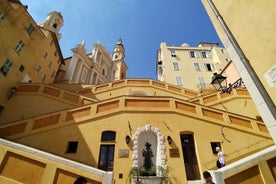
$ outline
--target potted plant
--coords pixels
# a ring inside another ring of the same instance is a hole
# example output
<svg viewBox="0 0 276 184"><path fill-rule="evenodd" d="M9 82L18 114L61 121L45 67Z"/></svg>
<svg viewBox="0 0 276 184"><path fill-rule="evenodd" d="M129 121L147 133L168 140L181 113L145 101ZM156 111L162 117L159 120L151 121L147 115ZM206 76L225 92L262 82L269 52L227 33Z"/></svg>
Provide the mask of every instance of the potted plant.
<svg viewBox="0 0 276 184"><path fill-rule="evenodd" d="M159 166L158 169L162 177L162 183L160 184L168 184L169 183L168 176L168 167Z"/></svg>
<svg viewBox="0 0 276 184"><path fill-rule="evenodd" d="M141 166L135 166L131 168L130 172L129 176L130 174L130 180L131 182L132 178L136 177L136 179L135 184L141 184L140 178L143 167Z"/></svg>

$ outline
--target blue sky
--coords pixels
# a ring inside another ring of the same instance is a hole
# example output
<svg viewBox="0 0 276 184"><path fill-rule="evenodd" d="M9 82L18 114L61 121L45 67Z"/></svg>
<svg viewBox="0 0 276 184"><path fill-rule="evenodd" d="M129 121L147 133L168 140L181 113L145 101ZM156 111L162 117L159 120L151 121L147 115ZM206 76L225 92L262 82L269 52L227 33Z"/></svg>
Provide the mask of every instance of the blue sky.
<svg viewBox="0 0 276 184"><path fill-rule="evenodd" d="M128 66L127 78L147 78L156 79L155 63L156 61L156 52L160 47L160 43L164 41L169 45L179 46L183 43L187 43L192 46L196 46L200 42L220 42L218 37L200 0L99 0L66 0L60 1L38 0L21 0L22 4L28 5L28 11L37 23L43 22L51 11L58 11L63 15L64 21L64 25L61 29L62 38L60 44L64 58L72 56L71 49L84 40L86 41L86 48L87 52L91 52L93 44L99 41L111 54L114 47L118 39L121 38L125 47L125 60Z"/></svg>

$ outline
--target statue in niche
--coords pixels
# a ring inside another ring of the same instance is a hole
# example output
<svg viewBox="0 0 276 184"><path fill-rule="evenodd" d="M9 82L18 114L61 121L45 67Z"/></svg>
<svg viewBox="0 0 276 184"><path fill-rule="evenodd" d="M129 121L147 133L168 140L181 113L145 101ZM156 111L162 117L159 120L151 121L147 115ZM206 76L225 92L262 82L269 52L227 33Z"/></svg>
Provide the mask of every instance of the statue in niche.
<svg viewBox="0 0 276 184"><path fill-rule="evenodd" d="M145 145L146 149L143 149L142 156L143 154L144 160L143 169L144 169L142 173L143 176L156 176L156 169L154 165L153 166L152 157L154 156L151 148L151 144L147 142Z"/></svg>

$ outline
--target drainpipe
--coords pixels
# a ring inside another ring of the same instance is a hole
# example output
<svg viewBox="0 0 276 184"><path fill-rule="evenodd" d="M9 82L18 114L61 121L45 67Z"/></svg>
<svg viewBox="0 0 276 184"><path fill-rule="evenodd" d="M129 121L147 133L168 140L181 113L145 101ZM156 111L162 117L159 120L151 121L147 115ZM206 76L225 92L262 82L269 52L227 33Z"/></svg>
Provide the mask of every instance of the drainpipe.
<svg viewBox="0 0 276 184"><path fill-rule="evenodd" d="M262 95L263 99L269 110L271 115L273 116L274 120L276 120L276 108L274 103L272 100L256 74L254 70L250 64L249 61L246 57L236 40L228 27L220 14L214 4L212 0L207 0L207 1L211 8L213 12L216 16L219 22L226 34L230 42L234 48L243 64L245 68L248 72L251 78L254 82L259 93ZM276 140L276 138L274 138L274 143Z"/></svg>

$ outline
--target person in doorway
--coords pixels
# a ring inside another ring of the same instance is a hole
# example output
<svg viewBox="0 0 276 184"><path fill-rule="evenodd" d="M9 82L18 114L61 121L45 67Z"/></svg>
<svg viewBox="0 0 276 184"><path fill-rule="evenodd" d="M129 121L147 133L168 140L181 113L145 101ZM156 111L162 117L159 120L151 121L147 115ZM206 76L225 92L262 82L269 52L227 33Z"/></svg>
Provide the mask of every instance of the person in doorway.
<svg viewBox="0 0 276 184"><path fill-rule="evenodd" d="M212 180L212 176L211 175L208 171L204 171L203 174L203 175L205 182L204 184L215 184Z"/></svg>
<svg viewBox="0 0 276 184"><path fill-rule="evenodd" d="M219 164L217 164L217 167L220 168L225 166L225 156L223 152L221 151L220 147L216 147L217 154L218 156L218 160Z"/></svg>
<svg viewBox="0 0 276 184"><path fill-rule="evenodd" d="M74 184L86 184L87 182L87 180L83 177L81 176L77 178L74 182Z"/></svg>

